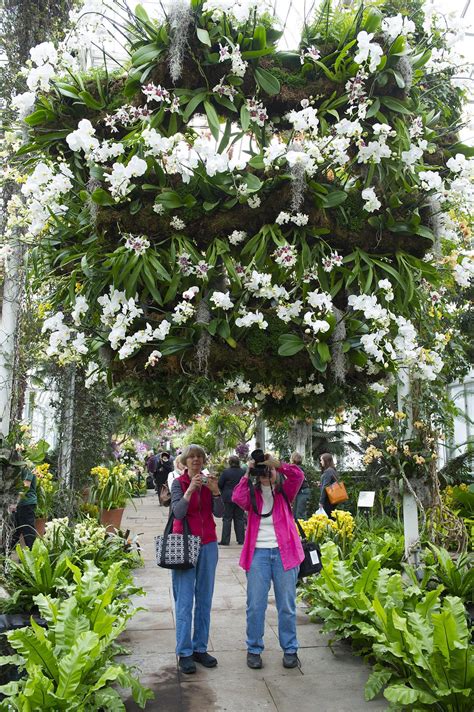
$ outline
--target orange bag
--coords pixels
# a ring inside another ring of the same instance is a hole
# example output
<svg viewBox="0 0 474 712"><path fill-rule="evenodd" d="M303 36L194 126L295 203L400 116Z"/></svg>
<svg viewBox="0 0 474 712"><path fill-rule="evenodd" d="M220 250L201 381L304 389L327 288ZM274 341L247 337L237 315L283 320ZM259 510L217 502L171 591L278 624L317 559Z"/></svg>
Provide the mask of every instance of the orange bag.
<svg viewBox="0 0 474 712"><path fill-rule="evenodd" d="M347 501L349 498L345 486L343 482L337 481L325 487L325 491L328 497L330 504L338 504Z"/></svg>

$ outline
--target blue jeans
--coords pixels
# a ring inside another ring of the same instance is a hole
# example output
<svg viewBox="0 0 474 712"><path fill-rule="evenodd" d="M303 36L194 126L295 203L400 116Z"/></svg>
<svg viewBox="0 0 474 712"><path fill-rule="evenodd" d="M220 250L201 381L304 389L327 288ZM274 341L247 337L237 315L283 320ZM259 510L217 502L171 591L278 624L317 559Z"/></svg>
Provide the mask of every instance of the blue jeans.
<svg viewBox="0 0 474 712"><path fill-rule="evenodd" d="M265 615L268 602L268 595L271 583L273 581L278 617L279 642L282 649L285 653L296 653L298 649L298 643L296 633L296 586L299 566L285 571L282 564L279 548L256 548L254 554L250 569L247 574L247 648L249 653L260 654L264 648L263 635L264 637Z"/></svg>
<svg viewBox="0 0 474 712"><path fill-rule="evenodd" d="M218 558L218 542L211 542L201 547L196 567L185 570L172 570L173 595L175 600L176 622L176 654L181 657L190 656L195 652L206 652L208 643L210 623L210 615L214 588L215 574ZM194 635L191 633L194 609Z"/></svg>

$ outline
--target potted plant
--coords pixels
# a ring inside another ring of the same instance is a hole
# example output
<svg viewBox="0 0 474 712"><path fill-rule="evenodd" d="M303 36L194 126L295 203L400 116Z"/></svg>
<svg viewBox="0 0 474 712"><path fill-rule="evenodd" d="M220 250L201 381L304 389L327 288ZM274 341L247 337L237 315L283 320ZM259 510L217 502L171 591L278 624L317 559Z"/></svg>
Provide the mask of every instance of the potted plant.
<svg viewBox="0 0 474 712"><path fill-rule="evenodd" d="M37 479L37 500L35 524L36 531L40 536L44 536L46 523L53 512L54 498L57 488L57 483L54 482L49 463L43 463L34 467L34 473Z"/></svg>
<svg viewBox="0 0 474 712"><path fill-rule="evenodd" d="M92 467L91 474L93 478L93 483L91 489L91 495L92 501L96 503L100 510L100 520L102 524L106 525L108 531L112 531L120 528L122 518L124 509L127 502L132 496L132 481L133 473L123 464L118 464L111 468L103 466Z"/></svg>

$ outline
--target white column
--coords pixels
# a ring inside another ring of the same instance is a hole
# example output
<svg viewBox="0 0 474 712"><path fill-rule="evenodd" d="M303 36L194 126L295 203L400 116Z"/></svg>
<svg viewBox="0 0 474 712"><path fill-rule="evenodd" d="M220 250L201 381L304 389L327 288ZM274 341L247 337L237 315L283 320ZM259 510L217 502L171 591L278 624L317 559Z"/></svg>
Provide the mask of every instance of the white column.
<svg viewBox="0 0 474 712"><path fill-rule="evenodd" d="M8 436L10 426L15 359L15 352L18 327L18 323L23 285L22 268L23 263L24 247L19 240L13 246L13 253L8 259L8 268L5 275L3 291L2 314L0 325L0 435Z"/></svg>
<svg viewBox="0 0 474 712"><path fill-rule="evenodd" d="M415 499L411 493L406 490L405 484L403 490L403 513L405 548L405 557L408 562L417 566L419 562L419 557L420 545L418 513L417 505ZM413 431L413 417L411 397L410 379L408 369L404 368L399 370L398 379L398 406L399 410L405 412L407 416L407 423L406 440L411 439Z"/></svg>
<svg viewBox="0 0 474 712"><path fill-rule="evenodd" d="M66 382L64 396L64 403L62 415L62 420L61 439L59 455L59 474L60 478L68 488L72 488L71 466L72 468L72 452L74 425L74 413L75 383L76 371L75 366L71 366L69 372L66 376Z"/></svg>

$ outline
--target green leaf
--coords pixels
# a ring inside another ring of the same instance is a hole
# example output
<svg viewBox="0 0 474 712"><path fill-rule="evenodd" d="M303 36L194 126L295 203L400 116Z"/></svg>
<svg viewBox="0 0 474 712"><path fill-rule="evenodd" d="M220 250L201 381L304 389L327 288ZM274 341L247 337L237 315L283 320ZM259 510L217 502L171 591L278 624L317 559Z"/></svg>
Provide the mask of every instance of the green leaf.
<svg viewBox="0 0 474 712"><path fill-rule="evenodd" d="M278 355L286 357L294 355L300 351L305 347L305 343L300 336L293 334L284 334L279 336L279 344Z"/></svg>
<svg viewBox="0 0 474 712"><path fill-rule="evenodd" d="M24 118L25 123L33 127L41 124L46 122L49 114L46 110L42 109L38 109L30 114Z"/></svg>
<svg viewBox="0 0 474 712"><path fill-rule="evenodd" d="M390 679L392 675L391 671L386 669L374 670L369 677L365 686L365 698L367 702L373 699L379 694Z"/></svg>
<svg viewBox="0 0 474 712"><path fill-rule="evenodd" d="M186 108L183 113L183 121L188 122L192 114L202 101L206 98L207 94L207 90L199 90L190 100L186 106Z"/></svg>
<svg viewBox="0 0 474 712"><path fill-rule="evenodd" d="M394 684L387 687L383 694L388 701L402 705L409 705L415 703L418 699L418 693L413 689L407 685L401 684Z"/></svg>
<svg viewBox="0 0 474 712"><path fill-rule="evenodd" d="M96 110L100 110L104 107L104 103L98 101L87 91L82 91L78 93L80 97L84 102L87 107Z"/></svg>
<svg viewBox="0 0 474 712"><path fill-rule="evenodd" d="M341 204L347 200L348 194L344 191L340 191L336 190L324 196L320 196L321 201L323 206L329 208L335 207Z"/></svg>
<svg viewBox="0 0 474 712"><path fill-rule="evenodd" d="M58 687L56 693L59 698L68 699L72 698L78 687L85 671L94 660L100 650L100 639L98 635L92 631L81 633L72 647L70 652L62 658L59 664L59 678Z"/></svg>
<svg viewBox="0 0 474 712"><path fill-rule="evenodd" d="M110 193L105 190L101 188L96 188L91 195L91 198L96 204L104 206L110 206L115 204L114 200Z"/></svg>
<svg viewBox="0 0 474 712"><path fill-rule="evenodd" d="M240 112L240 121L243 132L247 131L250 125L250 115L249 111L245 105L242 105Z"/></svg>
<svg viewBox="0 0 474 712"><path fill-rule="evenodd" d="M150 43L141 47L135 52L132 55L132 64L135 68L158 60L162 52L162 48L156 43Z"/></svg>
<svg viewBox="0 0 474 712"><path fill-rule="evenodd" d="M210 130L212 134L216 141L219 139L220 125L219 118L213 105L208 102L209 101L204 101L204 105L207 117Z"/></svg>
<svg viewBox="0 0 474 712"><path fill-rule="evenodd" d="M157 198L156 202L160 203L162 205L168 210L174 209L178 208L183 207L183 202L179 194L174 191L163 191Z"/></svg>
<svg viewBox="0 0 474 712"><path fill-rule="evenodd" d="M192 343L183 337L172 337L166 339L159 347L160 352L164 355L169 355L183 351L192 347Z"/></svg>
<svg viewBox="0 0 474 712"><path fill-rule="evenodd" d="M134 11L135 12L135 16L139 19L144 23L149 23L150 19L145 9L141 4L137 4Z"/></svg>
<svg viewBox="0 0 474 712"><path fill-rule="evenodd" d="M331 360L331 356L329 347L328 347L327 343L323 342L319 342L317 345L317 349L319 356L320 356L323 363L327 363Z"/></svg>
<svg viewBox="0 0 474 712"><path fill-rule="evenodd" d="M254 71L255 78L260 88L264 91L271 96L280 93L280 83L278 79L272 74L267 70L257 67Z"/></svg>
<svg viewBox="0 0 474 712"><path fill-rule="evenodd" d="M403 102L393 97L387 96L380 97L381 104L382 104L393 111L406 115L411 115L412 113Z"/></svg>
<svg viewBox="0 0 474 712"><path fill-rule="evenodd" d="M380 100L376 97L373 101L366 114L366 118L370 118L376 115L380 109Z"/></svg>
<svg viewBox="0 0 474 712"><path fill-rule="evenodd" d="M206 29L200 28L198 27L196 31L199 39L201 43L211 47L212 45L208 31Z"/></svg>

